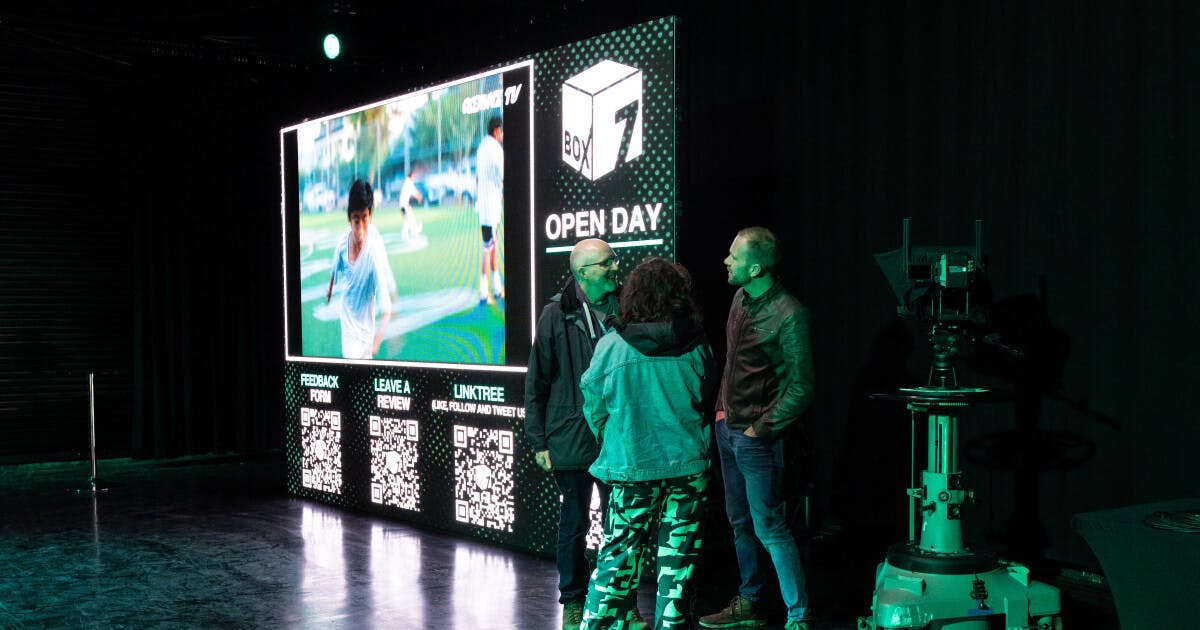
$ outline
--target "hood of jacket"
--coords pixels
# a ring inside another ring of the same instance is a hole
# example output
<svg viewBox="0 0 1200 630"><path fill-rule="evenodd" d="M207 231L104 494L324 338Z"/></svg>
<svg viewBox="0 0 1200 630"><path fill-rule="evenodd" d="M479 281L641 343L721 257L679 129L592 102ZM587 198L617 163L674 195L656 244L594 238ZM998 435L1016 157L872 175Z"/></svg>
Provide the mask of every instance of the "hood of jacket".
<svg viewBox="0 0 1200 630"><path fill-rule="evenodd" d="M640 353L647 356L681 356L705 341L703 328L689 320L677 320L669 322L638 322L626 324L617 328L621 337Z"/></svg>
<svg viewBox="0 0 1200 630"><path fill-rule="evenodd" d="M581 302L577 294L577 284L574 277L570 277L559 293L551 298L560 302L560 308L564 314L575 314L580 308Z"/></svg>

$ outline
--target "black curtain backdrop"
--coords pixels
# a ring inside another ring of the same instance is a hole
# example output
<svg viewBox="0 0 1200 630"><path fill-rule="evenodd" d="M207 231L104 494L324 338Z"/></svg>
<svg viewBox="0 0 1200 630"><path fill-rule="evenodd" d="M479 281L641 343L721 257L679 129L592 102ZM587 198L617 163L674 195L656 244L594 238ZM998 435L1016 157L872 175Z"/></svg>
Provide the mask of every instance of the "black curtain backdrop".
<svg viewBox="0 0 1200 630"><path fill-rule="evenodd" d="M906 536L910 417L902 407L865 401L865 393L925 382L930 360L925 331L895 316L896 301L871 255L900 247L902 218L911 217L915 245L972 244L974 219L981 219L995 305L990 329L1026 353L1020 361L985 346L959 368L963 383L1013 390L1013 401L976 407L961 420L961 464L980 500L968 509L967 536L981 544L1006 544L1018 558L1042 556L1087 564L1090 554L1069 523L1078 511L1200 494L1200 478L1184 471L1200 445L1197 423L1197 246L1200 242L1197 113L1199 55L1188 37L1200 27L1200 6L1190 3L821 2L782 6L769 17L729 21L725 15L693 14L685 23L692 45L680 55L687 78L685 216L680 221L680 258L699 279L711 334L720 336L731 290L720 285L720 262L736 229L755 222L771 226L785 243L784 281L812 308L819 395L808 420L811 471L821 509L858 534L871 553ZM923 426L918 425L918 467L925 465Z"/></svg>
<svg viewBox="0 0 1200 630"><path fill-rule="evenodd" d="M390 72L378 58L371 65L277 64L152 49L134 65L91 63L115 82L88 94L128 120L128 158L92 165L113 190L91 202L129 222L134 239L127 258L130 304L107 307L133 323L109 364L131 366L127 407L128 454L139 457L270 449L283 443L278 127L604 30L675 12L682 17L679 258L695 276L710 333L720 346L730 296L721 262L737 228L759 223L775 229L784 243L783 279L812 309L819 392L805 431L801 470L814 482L819 514L860 536L864 557L880 557L884 545L904 538L911 420L904 408L866 400L866 394L924 382L930 361L925 333L916 323L895 317L896 301L871 255L900 247L902 218L911 217L915 245L969 244L981 218L993 299L991 331L1025 353L1019 360L985 345L961 362L961 382L1012 390L1011 401L976 406L961 420L961 464L980 501L968 509L967 536L980 543L1006 544L1017 557L1095 565L1069 520L1077 512L1200 494L1200 482L1187 466L1200 447L1196 426L1198 226L1198 54L1188 36L1200 31L1200 5L1186 2L803 2L717 12L675 3L643 3L616 11L585 3L517 15L474 47L446 41L405 42ZM56 340L43 321L5 314L6 340ZM4 359L12 391L28 392L32 407L56 395L28 387L35 379ZM29 218L37 213L5 200L5 217ZM5 437L31 424L0 418ZM5 193L22 190L12 179L3 179ZM51 447L30 443L30 457Z"/></svg>
<svg viewBox="0 0 1200 630"><path fill-rule="evenodd" d="M139 167L135 185L134 316L133 360L135 374L131 454L135 457L161 457L224 451L252 451L282 446L283 430L281 404L283 355L279 129L283 124L263 105L288 94L287 81L268 72L232 72L193 62L144 67L141 85L154 85L138 102L151 128L139 136Z"/></svg>

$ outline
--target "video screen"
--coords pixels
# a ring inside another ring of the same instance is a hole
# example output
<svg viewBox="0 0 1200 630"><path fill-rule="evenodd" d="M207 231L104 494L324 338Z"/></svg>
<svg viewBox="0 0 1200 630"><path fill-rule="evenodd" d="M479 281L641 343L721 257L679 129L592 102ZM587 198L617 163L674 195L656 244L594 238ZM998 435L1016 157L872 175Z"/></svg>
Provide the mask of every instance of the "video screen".
<svg viewBox="0 0 1200 630"><path fill-rule="evenodd" d="M530 272L528 265L510 265L511 260L528 260L530 199L530 66L528 62L401 95L391 99L282 129L286 253L295 263L287 265L287 357L292 358L432 364L499 366L523 363L528 351Z"/></svg>
<svg viewBox="0 0 1200 630"><path fill-rule="evenodd" d="M622 277L648 255L674 259L678 210L677 159L676 21L666 17L539 52L427 86L396 89L394 97L291 125L280 131L285 318L283 403L290 493L305 498L384 515L549 556L554 553L560 497L552 476L538 466L525 432L525 379L536 319L567 290L576 290L569 262L571 249L583 239L605 239L619 258ZM593 495L589 547L599 547L602 505Z"/></svg>

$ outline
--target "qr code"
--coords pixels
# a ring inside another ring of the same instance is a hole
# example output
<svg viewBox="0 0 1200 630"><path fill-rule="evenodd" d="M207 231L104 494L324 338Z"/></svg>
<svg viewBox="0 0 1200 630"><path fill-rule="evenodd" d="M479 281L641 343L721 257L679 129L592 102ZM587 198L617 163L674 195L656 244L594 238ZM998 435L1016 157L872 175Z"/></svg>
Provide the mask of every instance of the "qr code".
<svg viewBox="0 0 1200 630"><path fill-rule="evenodd" d="M411 419L405 420L371 415L369 421L371 460L371 501L378 504L394 506L413 511L420 511L420 478L418 468L418 452L419 434L418 421Z"/></svg>
<svg viewBox="0 0 1200 630"><path fill-rule="evenodd" d="M590 526L586 538L586 547L595 550L599 550L602 542L603 536L602 515L607 506L602 505L600 495L598 490L593 483L589 514L590 520Z"/></svg>
<svg viewBox="0 0 1200 630"><path fill-rule="evenodd" d="M511 532L514 521L513 476L513 432L509 430L489 429L456 425L453 429L455 476L455 517L457 521L507 532Z"/></svg>
<svg viewBox="0 0 1200 630"><path fill-rule="evenodd" d="M333 493L340 493L342 489L341 424L341 412L333 410L302 408L300 410L300 431L302 450L302 487Z"/></svg>

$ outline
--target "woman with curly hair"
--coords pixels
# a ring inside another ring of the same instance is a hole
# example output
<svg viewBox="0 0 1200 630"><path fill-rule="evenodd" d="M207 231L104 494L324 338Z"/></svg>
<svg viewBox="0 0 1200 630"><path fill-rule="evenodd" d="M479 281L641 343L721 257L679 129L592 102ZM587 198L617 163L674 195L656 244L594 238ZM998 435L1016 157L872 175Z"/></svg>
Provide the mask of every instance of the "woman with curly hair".
<svg viewBox="0 0 1200 630"><path fill-rule="evenodd" d="M623 290L615 328L601 339L581 382L586 420L600 443L600 453L589 472L612 486L604 535L585 605L582 628L631 627L642 560L650 553L657 559L657 595L654 628L692 627L683 598L698 553L709 479L711 434L709 423L716 376L712 350L703 332L687 269L664 258L648 258L630 272ZM651 540L656 522L657 540Z"/></svg>

